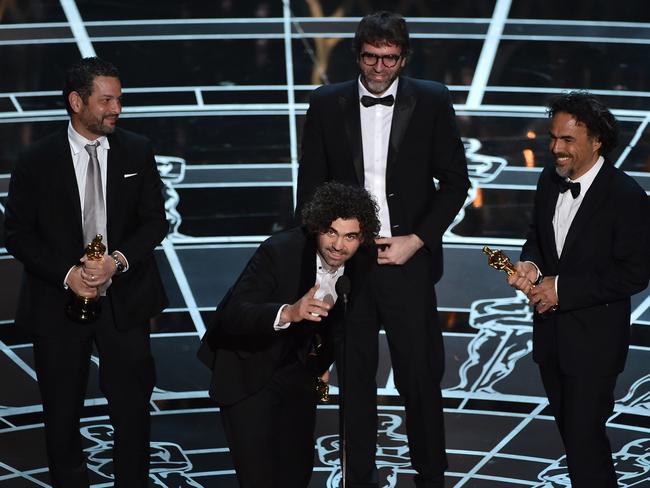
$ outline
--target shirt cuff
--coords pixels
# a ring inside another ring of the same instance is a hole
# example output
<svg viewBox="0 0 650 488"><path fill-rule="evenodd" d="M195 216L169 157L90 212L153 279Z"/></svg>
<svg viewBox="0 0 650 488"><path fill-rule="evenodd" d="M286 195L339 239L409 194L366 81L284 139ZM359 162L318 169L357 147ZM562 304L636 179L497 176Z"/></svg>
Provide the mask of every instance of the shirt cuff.
<svg viewBox="0 0 650 488"><path fill-rule="evenodd" d="M64 289L69 289L69 285L67 283L68 278L70 274L75 268L77 266L72 266L65 275L63 283Z"/></svg>
<svg viewBox="0 0 650 488"><path fill-rule="evenodd" d="M555 277L555 281L554 283L556 296L558 297L558 302L559 302L558 285L559 275Z"/></svg>
<svg viewBox="0 0 650 488"><path fill-rule="evenodd" d="M112 252L119 254L119 256L123 259L125 266L123 271L121 272L123 273L127 272L129 268L129 264L127 259L123 253L120 251L116 250Z"/></svg>
<svg viewBox="0 0 650 488"><path fill-rule="evenodd" d="M273 326L275 331L283 330L287 328L288 328L291 323L291 322L284 323L280 323L281 315L281 314L284 309L284 308L288 306L288 304L283 304L280 308L277 313Z"/></svg>

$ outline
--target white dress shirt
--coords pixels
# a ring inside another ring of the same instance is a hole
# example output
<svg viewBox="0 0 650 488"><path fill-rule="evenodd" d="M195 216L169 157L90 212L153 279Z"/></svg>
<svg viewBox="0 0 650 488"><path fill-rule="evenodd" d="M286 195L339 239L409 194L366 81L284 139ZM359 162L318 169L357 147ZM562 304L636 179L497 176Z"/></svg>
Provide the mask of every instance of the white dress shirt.
<svg viewBox="0 0 650 488"><path fill-rule="evenodd" d="M553 220L553 225L555 237L557 254L561 256L565 240L573 220L584 198L598 173L602 167L605 159L601 156L593 166L586 173L575 180L565 179L569 182L576 182L580 183L580 193L575 200L569 190L559 194L555 209Z"/></svg>
<svg viewBox="0 0 650 488"><path fill-rule="evenodd" d="M586 194L604 163L604 159L601 155L594 165L583 175L575 180L567 178L566 182L580 182L580 194L574 199L570 190L564 192L559 194L556 204L554 216L552 221L553 225L557 254L561 256L565 240L573 220ZM559 276L555 277L555 290L557 296L558 290ZM539 268L535 265L538 269L538 276L540 275Z"/></svg>
<svg viewBox="0 0 650 488"><path fill-rule="evenodd" d="M323 260L318 252L316 254L316 284L320 286L314 296L314 298L324 301L333 307L336 302L338 297L335 288L336 283L339 277L343 275L345 266L343 265L336 268L331 267ZM274 330L279 330L286 329L292 323L280 323L281 312L289 304L284 304L278 311L274 323Z"/></svg>
<svg viewBox="0 0 650 488"><path fill-rule="evenodd" d="M394 103L391 107L379 104L369 107L364 107L359 100L361 127L364 172L364 186L375 199L379 207L378 215L381 225L379 236L384 237L392 237L390 219L386 192L386 171L388 151L394 108ZM397 78L381 96L392 95L396 98L398 82ZM358 82L359 92L359 97L365 96L376 97L376 95L369 92L359 78Z"/></svg>
<svg viewBox="0 0 650 488"><path fill-rule="evenodd" d="M601 155L594 165L583 175L575 180L565 179L569 182L579 182L581 186L579 196L574 199L570 190L564 192L559 194L555 209L554 216L552 221L557 252L558 256L561 256L564 244L569 230L573 220L586 194L604 163L604 159ZM538 281L541 276L540 268L533 261L526 261L534 265L537 270ZM555 276L555 290L557 296L558 288L559 276Z"/></svg>
<svg viewBox="0 0 650 488"><path fill-rule="evenodd" d="M78 187L83 221L84 202L85 196L86 176L90 157L88 153L85 149L86 145L98 142L97 153L100 168L104 201L106 201L107 162L110 145L106 136L102 136L93 141L87 139L78 133L73 127L71 123L68 124L68 137L74 169Z"/></svg>
<svg viewBox="0 0 650 488"><path fill-rule="evenodd" d="M97 155L100 169L104 202L107 202L106 197L107 167L108 153L110 146L107 136L101 136L93 141L87 139L76 131L73 127L71 122L69 122L67 132L73 165L78 188L83 223L86 178L90 157L89 152L85 150L85 146L99 141L97 148ZM124 272L128 271L129 266L128 261L122 252L117 251L123 259L125 264ZM74 265L66 274L63 285L67 289L68 287L67 282L69 274L74 269ZM110 285L110 279L105 288L103 286L102 295L105 295L105 291ZM109 236L104 236L106 241Z"/></svg>

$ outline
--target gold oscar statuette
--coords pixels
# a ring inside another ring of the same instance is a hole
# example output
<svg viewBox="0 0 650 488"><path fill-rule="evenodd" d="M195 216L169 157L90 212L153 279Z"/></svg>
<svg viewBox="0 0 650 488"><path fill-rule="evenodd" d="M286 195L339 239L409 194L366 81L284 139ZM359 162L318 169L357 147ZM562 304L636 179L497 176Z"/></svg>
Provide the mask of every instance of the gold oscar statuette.
<svg viewBox="0 0 650 488"><path fill-rule="evenodd" d="M100 314L99 289L96 296L91 298L84 297L71 293L71 299L67 305L65 311L69 318L79 323L83 324L92 322L98 318ZM85 249L85 255L90 260L101 260L105 253L106 247L102 242L103 236L98 233Z"/></svg>
<svg viewBox="0 0 650 488"><path fill-rule="evenodd" d="M316 381L316 389L320 402L328 402L330 398L329 395L329 385L323 381L319 376Z"/></svg>
<svg viewBox="0 0 650 488"><path fill-rule="evenodd" d="M517 272L514 266L507 255L503 251L499 250L491 250L488 246L484 246L483 251L488 257L488 265L494 269L505 272L509 277Z"/></svg>

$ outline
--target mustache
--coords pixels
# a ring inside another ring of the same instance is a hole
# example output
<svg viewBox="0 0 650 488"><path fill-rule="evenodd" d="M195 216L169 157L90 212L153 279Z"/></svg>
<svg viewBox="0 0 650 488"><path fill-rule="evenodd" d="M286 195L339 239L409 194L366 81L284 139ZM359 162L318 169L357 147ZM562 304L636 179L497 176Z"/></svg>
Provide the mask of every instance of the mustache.
<svg viewBox="0 0 650 488"><path fill-rule="evenodd" d="M555 158L561 158L565 157L569 158L572 157L568 154L564 153L555 153L553 154Z"/></svg>

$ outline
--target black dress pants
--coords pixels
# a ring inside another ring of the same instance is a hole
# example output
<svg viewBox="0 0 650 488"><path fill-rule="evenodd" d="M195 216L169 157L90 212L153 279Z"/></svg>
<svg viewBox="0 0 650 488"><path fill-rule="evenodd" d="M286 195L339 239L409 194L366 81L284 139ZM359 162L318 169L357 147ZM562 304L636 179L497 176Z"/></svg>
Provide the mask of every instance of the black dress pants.
<svg viewBox="0 0 650 488"><path fill-rule="evenodd" d="M114 431L113 464L115 487L126 488L145 488L148 484L150 425L149 402L155 382L155 371L150 349L148 324L125 331L118 331L115 327L109 301L103 296L101 317L95 322L81 327L68 324L53 324L53 327L75 327L74 334L65 329L60 335L36 336L34 340L34 353L37 377L43 404L48 464L54 488L87 488L89 484L86 465L79 428L88 380L90 358L95 343L99 358L99 382L101 390L107 399L109 415Z"/></svg>
<svg viewBox="0 0 650 488"><path fill-rule="evenodd" d="M378 487L378 481L376 464L377 420L376 376L378 361L378 336L380 324L384 327L391 355L395 384L405 403L406 425L412 466L417 472L415 482L418 487L444 487L444 472L447 467L442 401L440 384L444 370L444 355L441 329L438 322L431 260L428 251L421 249L403 266L383 266L375 265L367 277L359 296L355 297L346 322L343 385L345 398L344 417L346 443L347 483L349 488Z"/></svg>
<svg viewBox="0 0 650 488"><path fill-rule="evenodd" d="M571 376L563 374L556 365L545 365L540 367L543 384L555 419L565 447L568 469L573 488L616 488L617 485L610 444L606 432L606 422L613 412L614 402L614 392L617 376L597 376L593 375Z"/></svg>
<svg viewBox="0 0 650 488"><path fill-rule="evenodd" d="M221 418L233 460L240 488L307 488L311 477L314 459L314 433L317 398L315 387L316 374L296 359L277 370L268 385L258 392L232 405L221 407Z"/></svg>

